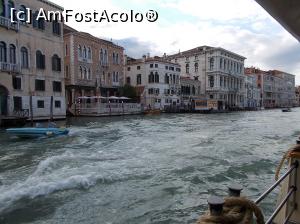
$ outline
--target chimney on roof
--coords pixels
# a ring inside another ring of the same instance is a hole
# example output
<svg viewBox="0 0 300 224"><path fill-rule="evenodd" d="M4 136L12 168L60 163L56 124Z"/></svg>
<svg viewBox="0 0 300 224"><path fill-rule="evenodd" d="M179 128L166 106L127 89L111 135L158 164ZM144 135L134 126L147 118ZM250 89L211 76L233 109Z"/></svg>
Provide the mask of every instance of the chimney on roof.
<svg viewBox="0 0 300 224"><path fill-rule="evenodd" d="M163 57L165 60L167 56L166 53L164 53Z"/></svg>
<svg viewBox="0 0 300 224"><path fill-rule="evenodd" d="M147 53L147 58L150 58L150 53Z"/></svg>
<svg viewBox="0 0 300 224"><path fill-rule="evenodd" d="M145 62L146 60L146 55L143 55L142 57L142 61Z"/></svg>

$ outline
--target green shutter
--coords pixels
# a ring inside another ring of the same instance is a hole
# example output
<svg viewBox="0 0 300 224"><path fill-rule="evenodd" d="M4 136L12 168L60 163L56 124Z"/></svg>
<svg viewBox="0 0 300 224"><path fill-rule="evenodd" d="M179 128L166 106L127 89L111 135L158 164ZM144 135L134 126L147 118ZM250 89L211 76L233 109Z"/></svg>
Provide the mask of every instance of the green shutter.
<svg viewBox="0 0 300 224"><path fill-rule="evenodd" d="M0 0L0 16L5 16L4 13L4 0Z"/></svg>

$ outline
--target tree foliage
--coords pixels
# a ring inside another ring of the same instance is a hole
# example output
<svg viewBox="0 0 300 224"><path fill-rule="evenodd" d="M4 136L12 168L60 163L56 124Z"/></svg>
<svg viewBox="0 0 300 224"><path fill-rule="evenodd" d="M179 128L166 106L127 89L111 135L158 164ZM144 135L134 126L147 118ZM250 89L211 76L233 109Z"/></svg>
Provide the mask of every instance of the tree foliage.
<svg viewBox="0 0 300 224"><path fill-rule="evenodd" d="M137 92L135 88L132 86L127 84L123 86L120 90L121 97L122 96L124 96L132 99L136 99L137 97Z"/></svg>

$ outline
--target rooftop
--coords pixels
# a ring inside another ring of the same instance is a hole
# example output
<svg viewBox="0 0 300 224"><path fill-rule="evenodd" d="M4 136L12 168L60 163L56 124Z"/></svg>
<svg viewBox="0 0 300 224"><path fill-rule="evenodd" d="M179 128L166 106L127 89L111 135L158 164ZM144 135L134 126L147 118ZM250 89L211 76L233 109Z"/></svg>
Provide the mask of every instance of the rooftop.
<svg viewBox="0 0 300 224"><path fill-rule="evenodd" d="M172 59L174 58L186 56L191 56L196 55L203 52L203 53L211 51L215 51L219 50L227 52L227 53L235 56L240 58L244 60L247 58L245 57L240 55L225 49L220 47L214 47L203 45L205 46L200 46L192 49L177 53L178 54L168 55L167 57Z"/></svg>
<svg viewBox="0 0 300 224"><path fill-rule="evenodd" d="M105 44L114 45L116 47L123 49L125 49L121 46L117 45L111 41L110 41L96 37L88 33L79 31L71 27L64 24L64 36L71 35L76 35L85 38L89 38L96 42L107 43Z"/></svg>
<svg viewBox="0 0 300 224"><path fill-rule="evenodd" d="M62 11L64 10L64 8L48 0L37 0L44 3L48 5L58 9Z"/></svg>
<svg viewBox="0 0 300 224"><path fill-rule="evenodd" d="M144 56L144 57L139 59L129 58L129 60L127 60L127 65L131 65L143 63L158 62L162 63L169 64L176 66L181 66L177 63L170 62L167 58L156 56L152 57L148 57Z"/></svg>

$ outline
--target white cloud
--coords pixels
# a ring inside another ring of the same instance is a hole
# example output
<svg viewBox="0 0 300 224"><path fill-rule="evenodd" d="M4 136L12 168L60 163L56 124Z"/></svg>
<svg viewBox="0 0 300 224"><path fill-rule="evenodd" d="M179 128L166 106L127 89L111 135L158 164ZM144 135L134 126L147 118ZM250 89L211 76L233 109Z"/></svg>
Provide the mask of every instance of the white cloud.
<svg viewBox="0 0 300 224"><path fill-rule="evenodd" d="M296 78L296 82L300 84L300 61L298 55L300 55L300 44L276 22L253 0L173 0L153 1L147 0L142 2L135 0L128 0L128 5L133 4L138 5L155 3L160 12L158 21L154 23L142 22L144 23L76 23L72 22L68 24L76 29L90 33L96 36L116 40L124 39L121 43L127 40L129 44L124 44L132 49L126 50L131 54L136 52L135 56L140 56L148 51L152 54L162 55L164 53L176 53L179 49L183 51L197 46L206 45L225 48L247 57L246 65L250 66L252 65L260 67L262 69L280 69L293 74L299 74ZM82 4L82 1L74 0L72 1L63 1L64 7L76 11L86 11L106 9L119 12L125 11L110 0L101 0L101 2L94 0L89 0L87 4ZM173 21L168 21L169 15L173 15L176 12L176 17ZM138 47L133 47L135 41ZM53 0L59 4L61 1Z"/></svg>
<svg viewBox="0 0 300 224"><path fill-rule="evenodd" d="M194 16L204 20L218 20L225 21L237 19L245 19L243 18L249 19L253 18L258 19L264 19L269 17L269 15L265 13L261 7L254 2L254 0L179 0L175 1L164 1L160 4L163 6L172 9L176 9L186 14Z"/></svg>

